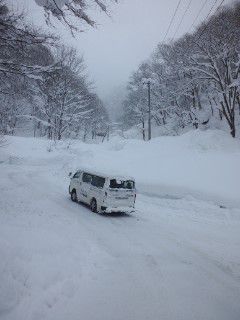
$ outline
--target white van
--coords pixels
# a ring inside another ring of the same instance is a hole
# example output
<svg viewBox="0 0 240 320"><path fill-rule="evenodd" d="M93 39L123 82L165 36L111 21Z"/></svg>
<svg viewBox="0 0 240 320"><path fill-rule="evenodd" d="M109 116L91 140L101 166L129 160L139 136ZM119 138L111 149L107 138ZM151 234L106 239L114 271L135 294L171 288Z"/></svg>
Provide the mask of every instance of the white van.
<svg viewBox="0 0 240 320"><path fill-rule="evenodd" d="M73 202L82 202L88 204L93 212L105 213L118 212L124 212L129 213L134 211L136 196L135 182L133 178L129 177L111 176L104 174L99 173L88 170L78 170L74 175L70 174L71 179L69 187L69 193Z"/></svg>

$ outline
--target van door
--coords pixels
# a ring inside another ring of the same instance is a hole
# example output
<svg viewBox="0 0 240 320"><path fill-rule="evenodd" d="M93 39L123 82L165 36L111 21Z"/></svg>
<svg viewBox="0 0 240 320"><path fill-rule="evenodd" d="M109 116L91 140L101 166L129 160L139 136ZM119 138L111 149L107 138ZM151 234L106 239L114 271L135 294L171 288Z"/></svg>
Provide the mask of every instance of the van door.
<svg viewBox="0 0 240 320"><path fill-rule="evenodd" d="M134 207L136 190L135 189L135 182L131 180L124 180L112 179L110 180L109 189L109 194L108 198L113 207Z"/></svg>
<svg viewBox="0 0 240 320"><path fill-rule="evenodd" d="M80 188L80 182L81 172L79 171L77 171L72 178L71 181L70 186L71 184L71 188L70 192L73 189L75 189L77 194L78 199L79 199L80 191L79 186Z"/></svg>
<svg viewBox="0 0 240 320"><path fill-rule="evenodd" d="M90 203L90 190L91 186L92 176L91 174L87 173L84 172L82 175L80 189L80 201L81 201L88 204Z"/></svg>
<svg viewBox="0 0 240 320"><path fill-rule="evenodd" d="M104 197L104 192L105 194L104 187L106 179L104 177L93 175L92 178L90 190L90 194L89 192L90 197L89 202L94 197L96 200L99 207L102 205Z"/></svg>

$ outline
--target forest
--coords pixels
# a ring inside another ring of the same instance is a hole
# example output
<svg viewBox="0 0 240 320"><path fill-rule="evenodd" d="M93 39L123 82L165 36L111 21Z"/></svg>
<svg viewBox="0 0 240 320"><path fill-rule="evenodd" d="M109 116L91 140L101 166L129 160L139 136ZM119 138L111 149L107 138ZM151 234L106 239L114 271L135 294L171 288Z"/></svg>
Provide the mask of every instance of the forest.
<svg viewBox="0 0 240 320"><path fill-rule="evenodd" d="M236 3L230 6L220 7L207 21L202 23L193 33L187 33L179 39L168 42L159 43L149 59L140 64L139 68L131 75L128 85L128 93L124 103L124 112L121 120L124 124L125 129L137 126L142 136L143 140L147 139L148 98L147 89L147 82L151 87L151 116L155 126L159 127L160 135L177 135L183 132L193 129L217 128L227 130L233 138L240 129L240 30L240 2Z"/></svg>
<svg viewBox="0 0 240 320"><path fill-rule="evenodd" d="M76 138L80 137L84 140L88 136L93 136L99 131L105 133L108 121L108 115L101 100L94 90L94 86L88 79L87 71L83 57L78 54L75 48L67 47L54 35L44 33L27 24L23 13L19 14L12 12L3 0L0 0L0 26L1 30L0 43L0 119L0 131L2 135L16 135L21 134L44 137L55 140L60 140L64 137L70 138Z"/></svg>
<svg viewBox="0 0 240 320"><path fill-rule="evenodd" d="M148 59L142 62L137 70L133 72L129 79L126 96L122 97L121 116L117 119L123 131L136 127L144 140L148 140L149 99L147 91L149 85L151 93L151 125L157 129L158 135L177 135L192 129L216 128L226 130L235 138L240 127L240 41L240 2L229 6L221 7L192 33L186 33L179 39L160 42ZM105 137L108 133L111 124L107 110L94 88L94 84L89 81L87 67L82 56L72 47L67 47L56 35L44 33L27 24L24 13L15 13L1 0L0 5L0 24L1 28L0 47L1 58L0 63L0 130L2 135L26 134L60 140L64 137L85 139L99 135ZM69 22L64 12L51 12L52 8L45 6L47 21L49 21L49 11L63 20L73 36L77 28ZM87 14L80 17L92 27L95 23ZM106 11L106 7L99 3L101 10ZM78 16L78 12L74 10L74 15Z"/></svg>

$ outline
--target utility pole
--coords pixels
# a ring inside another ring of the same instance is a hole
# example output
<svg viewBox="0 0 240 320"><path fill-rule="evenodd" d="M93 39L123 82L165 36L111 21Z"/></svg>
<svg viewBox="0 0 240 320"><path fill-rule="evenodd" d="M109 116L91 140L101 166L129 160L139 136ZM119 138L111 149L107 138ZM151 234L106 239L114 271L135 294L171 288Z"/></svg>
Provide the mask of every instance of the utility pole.
<svg viewBox="0 0 240 320"><path fill-rule="evenodd" d="M149 80L147 84L148 86L148 140L151 140L151 91L150 93L151 89L151 85Z"/></svg>

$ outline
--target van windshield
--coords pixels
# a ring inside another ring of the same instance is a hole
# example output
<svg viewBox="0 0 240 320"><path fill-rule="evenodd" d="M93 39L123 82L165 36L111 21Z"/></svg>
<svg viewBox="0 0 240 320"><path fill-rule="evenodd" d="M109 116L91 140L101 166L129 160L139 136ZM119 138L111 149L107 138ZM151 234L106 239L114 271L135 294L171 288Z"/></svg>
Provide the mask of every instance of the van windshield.
<svg viewBox="0 0 240 320"><path fill-rule="evenodd" d="M126 181L122 180L112 179L110 181L110 188L115 189L134 189L135 185L134 181L130 180L124 180Z"/></svg>

